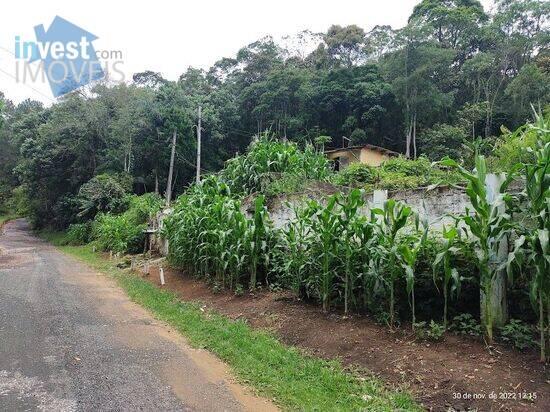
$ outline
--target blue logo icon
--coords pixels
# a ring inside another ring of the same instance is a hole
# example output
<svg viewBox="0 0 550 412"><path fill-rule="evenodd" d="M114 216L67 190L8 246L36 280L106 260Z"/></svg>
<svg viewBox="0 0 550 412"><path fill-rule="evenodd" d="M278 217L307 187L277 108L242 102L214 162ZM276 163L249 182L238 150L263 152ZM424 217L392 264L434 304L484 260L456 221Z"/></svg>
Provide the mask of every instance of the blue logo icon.
<svg viewBox="0 0 550 412"><path fill-rule="evenodd" d="M54 96L58 97L105 77L105 73L98 59L92 42L98 37L60 17L56 16L46 32L42 24L34 27L37 42L22 42L19 35L15 39L15 54L17 59L24 59L29 63L40 61Z"/></svg>

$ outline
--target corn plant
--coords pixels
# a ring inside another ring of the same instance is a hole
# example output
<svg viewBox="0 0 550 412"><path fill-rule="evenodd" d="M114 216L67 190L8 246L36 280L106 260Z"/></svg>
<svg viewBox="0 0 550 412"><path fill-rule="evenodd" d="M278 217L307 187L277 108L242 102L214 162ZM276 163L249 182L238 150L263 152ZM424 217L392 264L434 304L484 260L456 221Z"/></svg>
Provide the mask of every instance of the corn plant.
<svg viewBox="0 0 550 412"><path fill-rule="evenodd" d="M247 242L250 261L250 281L249 286L252 291L256 288L258 264L262 258L267 265L268 256L267 243L267 234L270 229L270 223L268 213L265 204L265 197L261 195L255 199L255 205L253 218L249 222L245 238Z"/></svg>
<svg viewBox="0 0 550 412"><path fill-rule="evenodd" d="M355 189L350 192L348 196L339 199L339 204L341 211L339 215L339 222L342 229L342 237L343 241L342 246L344 250L344 312L347 314L349 310L349 301L353 294L355 277L352 269L353 261L358 257L353 253L356 248L357 216L358 208L364 205L363 196L362 191Z"/></svg>
<svg viewBox="0 0 550 412"><path fill-rule="evenodd" d="M526 131L520 130L520 133L535 133L537 137L537 148L532 151L535 159L531 162L527 162L522 165L526 180L523 198L527 207L528 217L534 221L534 225L522 225L523 229L515 243L513 251L509 256L507 264L508 273L511 279L514 266L526 269L531 273L530 286L530 298L538 313L540 338L540 355L541 361L546 361L545 316L546 311L548 330L548 340L550 346L550 247L549 242L550 222L550 128L542 116L536 116L536 124L527 126ZM528 270L529 266L535 270Z"/></svg>
<svg viewBox="0 0 550 412"><path fill-rule="evenodd" d="M426 243L429 227L425 218L422 222L423 230L419 232L419 217L416 213L415 218L415 232L405 238L407 239L398 247L402 264L405 271L405 276L407 293L410 297L412 324L413 331L414 329L416 321L415 300L415 294L414 290L415 282L415 271L419 254Z"/></svg>
<svg viewBox="0 0 550 412"><path fill-rule="evenodd" d="M231 197L229 187L216 177L207 177L201 183L190 188L187 193L176 200L174 213L165 222L165 235L169 241L169 259L177 266L191 270L197 277L213 278L218 285L232 290L247 277L251 290L257 286L259 270L265 268L269 256L267 241L271 228L263 196L258 196L255 201L255 209L252 218L247 218L241 209L241 203Z"/></svg>
<svg viewBox="0 0 550 412"><path fill-rule="evenodd" d="M308 145L301 151L295 143L275 140L267 134L252 142L246 153L229 160L224 168L220 173L220 178L230 186L235 193L250 194L256 192L264 192L273 181L285 174L300 176L306 179L325 180L330 174L329 162L323 154L316 152L312 146Z"/></svg>
<svg viewBox="0 0 550 412"><path fill-rule="evenodd" d="M494 317L492 301L493 283L507 259L502 260L499 254L500 242L504 240L513 227L511 218L507 211L512 198L506 191L515 173L511 173L503 179L497 192L493 195L489 194L486 186L487 168L484 156L478 155L475 159L475 168L473 172L467 170L452 159L445 159L441 161L442 165L455 168L467 181L466 193L473 209L466 208L466 212L460 217L460 221L464 223L471 234L468 238L473 244L475 252L476 264L478 271L480 287L483 295L481 311L486 335L491 345L493 341L493 335Z"/></svg>
<svg viewBox="0 0 550 412"><path fill-rule="evenodd" d="M379 233L379 241L377 246L378 254L378 262L377 266L388 287L390 295L389 307L390 317L390 326L394 326L395 314L395 282L402 273L399 250L400 244L398 238L398 234L406 225L409 218L412 214L412 209L408 206L391 199L384 202L383 209L378 208L372 209L372 213L381 216L382 219L378 227Z"/></svg>
<svg viewBox="0 0 550 412"><path fill-rule="evenodd" d="M444 329L447 330L448 322L448 296L454 292L458 295L460 292L461 283L462 279L457 270L451 264L452 256L459 251L457 241L459 234L456 226L449 229L443 226L442 236L443 238L443 244L441 249L437 254L432 266L433 270L433 281L437 288L438 283L442 284L444 300L443 323ZM452 283L451 289L449 291L449 285Z"/></svg>
<svg viewBox="0 0 550 412"><path fill-rule="evenodd" d="M323 310L328 311L330 304L334 286L334 281L336 273L334 269L334 263L338 258L337 249L337 245L340 240L339 216L335 213L335 208L337 204L338 195L334 195L329 198L326 207L320 210L313 221L312 229L316 239L320 248L320 257L319 288Z"/></svg>

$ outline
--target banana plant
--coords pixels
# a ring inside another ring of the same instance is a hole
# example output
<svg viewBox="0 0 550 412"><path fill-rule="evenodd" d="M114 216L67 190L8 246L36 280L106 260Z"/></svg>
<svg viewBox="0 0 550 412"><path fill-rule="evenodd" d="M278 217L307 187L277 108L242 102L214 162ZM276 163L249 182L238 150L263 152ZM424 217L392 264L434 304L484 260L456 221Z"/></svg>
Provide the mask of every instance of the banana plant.
<svg viewBox="0 0 550 412"><path fill-rule="evenodd" d="M452 267L451 260L453 255L457 253L460 249L457 245L457 241L459 236L459 233L455 225L448 230L444 224L442 231L443 243L442 249L437 254L432 265L433 271L433 281L437 288L438 283L442 283L443 294L444 298L444 304L443 319L444 329L447 330L448 320L448 299L449 293L459 295L461 286L462 279L459 274L456 268ZM451 290L449 290L449 286L452 282Z"/></svg>

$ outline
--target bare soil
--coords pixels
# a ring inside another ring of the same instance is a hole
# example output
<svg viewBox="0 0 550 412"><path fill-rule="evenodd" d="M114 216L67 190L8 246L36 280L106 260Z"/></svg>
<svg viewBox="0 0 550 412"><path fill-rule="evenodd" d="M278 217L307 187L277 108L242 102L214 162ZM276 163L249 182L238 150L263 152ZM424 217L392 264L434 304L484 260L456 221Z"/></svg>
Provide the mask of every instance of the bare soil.
<svg viewBox="0 0 550 412"><path fill-rule="evenodd" d="M497 345L490 349L482 342L469 337L447 334L442 342L435 343L418 341L407 326L393 331L365 316L345 316L338 312L325 313L318 307L299 300L289 292L274 293L265 291L243 296L236 296L229 292L215 293L203 282L174 269L165 268L166 288L175 292L182 300L196 301L233 319L245 319L252 327L269 330L287 344L296 346L310 354L329 359L339 359L345 365L379 377L393 387L407 388L427 410L439 411L458 410L501 411L550 411L550 367L539 363L536 351L520 352L508 346ZM158 268L153 267L146 279L160 287Z"/></svg>

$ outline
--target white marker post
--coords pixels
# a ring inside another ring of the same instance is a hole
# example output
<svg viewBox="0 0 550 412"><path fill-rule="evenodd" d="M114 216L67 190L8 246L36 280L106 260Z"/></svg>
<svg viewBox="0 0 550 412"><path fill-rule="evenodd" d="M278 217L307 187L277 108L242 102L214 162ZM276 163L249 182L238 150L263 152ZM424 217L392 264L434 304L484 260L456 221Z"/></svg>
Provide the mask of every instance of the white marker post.
<svg viewBox="0 0 550 412"><path fill-rule="evenodd" d="M162 267L160 267L159 270L160 277L160 281L162 286L165 285L164 272Z"/></svg>

